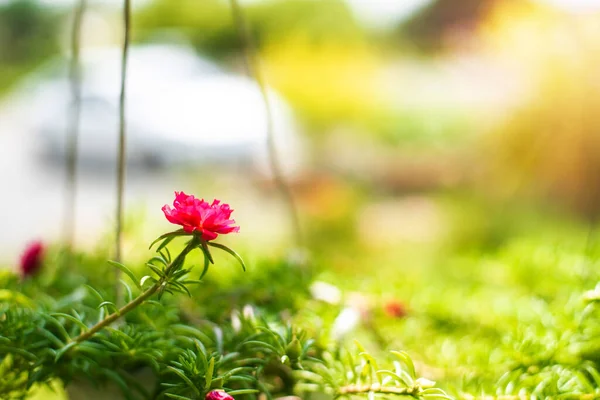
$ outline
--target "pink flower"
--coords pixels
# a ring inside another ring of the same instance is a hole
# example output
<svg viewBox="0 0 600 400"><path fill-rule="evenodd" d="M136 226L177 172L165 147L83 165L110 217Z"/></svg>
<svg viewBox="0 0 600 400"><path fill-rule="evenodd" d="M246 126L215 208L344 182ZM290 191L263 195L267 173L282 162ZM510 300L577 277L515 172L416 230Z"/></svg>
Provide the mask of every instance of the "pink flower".
<svg viewBox="0 0 600 400"><path fill-rule="evenodd" d="M387 302L384 306L384 311L387 316L395 318L402 318L407 316L408 311L403 303L394 300Z"/></svg>
<svg viewBox="0 0 600 400"><path fill-rule="evenodd" d="M234 398L233 397L222 390L214 390L210 392L205 396L205 400L234 400Z"/></svg>
<svg viewBox="0 0 600 400"><path fill-rule="evenodd" d="M39 270L42 265L45 248L41 241L35 241L27 246L21 256L20 260L19 271L20 275L24 278L30 276L34 274Z"/></svg>
<svg viewBox="0 0 600 400"><path fill-rule="evenodd" d="M225 234L239 231L239 226L232 226L235 222L230 216L233 210L226 204L220 204L220 201L215 199L211 204L203 200L196 199L194 196L188 195L182 192L175 192L175 199L173 203L173 208L168 205L164 205L162 209L168 221L174 224L181 225L186 233L191 233L195 231L200 232L203 239L208 241L217 238L218 234Z"/></svg>

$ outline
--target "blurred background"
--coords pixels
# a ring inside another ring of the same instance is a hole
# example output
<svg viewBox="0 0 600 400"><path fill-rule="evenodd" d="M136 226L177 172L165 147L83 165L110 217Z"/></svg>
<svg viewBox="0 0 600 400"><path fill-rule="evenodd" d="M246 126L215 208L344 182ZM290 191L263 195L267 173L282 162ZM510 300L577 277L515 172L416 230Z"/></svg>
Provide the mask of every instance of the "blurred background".
<svg viewBox="0 0 600 400"><path fill-rule="evenodd" d="M600 209L600 3L596 0L262 0L242 1L273 108L274 131L281 167L296 201L304 238L312 252L328 254L330 264L343 268L354 262L352 252L375 253L407 264L459 249L495 248L512 236L525 232L579 232L584 239L592 231ZM227 1L218 0L134 0L127 106L128 132L128 164L126 210L130 250L167 229L159 207L172 201L173 190L184 190L200 197L221 198L232 204L245 242L254 249L281 252L293 241L293 227L284 201L273 183L266 150L267 116L257 85L246 76L242 46ZM65 138L73 105L69 87L68 64L74 0L1 0L0 5L0 158L2 183L0 241L2 262L12 264L24 244L37 238L55 242L60 240L65 192ZM76 247L94 247L99 239L110 237L114 220L120 45L122 40L121 1L88 0L83 19L81 57L83 73L76 211Z"/></svg>
<svg viewBox="0 0 600 400"><path fill-rule="evenodd" d="M313 321L311 312L331 317L334 335L344 336L361 318L363 326L357 337L372 348L409 348L426 376L459 384L466 379L487 381L507 371L493 366L537 357L560 342L557 338L573 327L559 317L580 304L580 292L591 289L599 279L600 151L600 0L246 0L241 3L271 104L274 139L279 165L294 200L294 208L274 180L267 151L267 112L258 86L247 75L243 47L227 0L134 0L127 88L127 154L124 261L142 266L151 240L172 228L159 209L178 191L231 203L241 234L225 238L248 261L248 273L224 266L199 293L215 305L206 312L215 314L248 303L278 310L300 310L298 318ZM0 0L0 265L14 266L25 244L37 239L56 244L63 241L67 201L66 138L74 108L69 78L71 30L76 5L74 0ZM81 39L81 110L75 209L75 248L94 255L93 271L113 255L122 17L120 0L86 0ZM302 245L310 251L310 269L290 268L305 253L289 251L299 245L292 207L299 216ZM541 347L517 347L532 331L545 335ZM328 304L309 308L301 299L310 294Z"/></svg>

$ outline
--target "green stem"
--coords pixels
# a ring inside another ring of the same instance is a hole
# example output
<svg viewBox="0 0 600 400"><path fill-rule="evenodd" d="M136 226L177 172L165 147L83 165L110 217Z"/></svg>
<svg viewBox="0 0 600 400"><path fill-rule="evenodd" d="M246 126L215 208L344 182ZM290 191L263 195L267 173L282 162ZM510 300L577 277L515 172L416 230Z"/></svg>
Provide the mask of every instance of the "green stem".
<svg viewBox="0 0 600 400"><path fill-rule="evenodd" d="M382 386L378 384L374 384L370 385L366 384L367 385L349 385L341 387L337 390L337 395L343 395L362 394L371 392L378 393L388 394L403 395L411 395L415 394L415 388L386 387L382 387Z"/></svg>
<svg viewBox="0 0 600 400"><path fill-rule="evenodd" d="M117 198L116 211L115 259L118 263L122 261L122 240L124 199L126 162L126 93L127 69L130 39L131 9L131 0L124 0L123 16L124 20L124 39L122 51L121 66L121 74L119 104L119 136L117 166ZM121 271L117 268L115 271L115 285L116 301L118 305L121 301L122 295L122 290L119 282Z"/></svg>
<svg viewBox="0 0 600 400"><path fill-rule="evenodd" d="M279 159L275 142L275 129L273 121L272 109L267 90L266 84L256 54L256 47L254 43L238 0L229 0L233 18L240 40L244 57L245 65L248 75L256 81L266 112L267 134L267 143L268 158L275 185L287 207L291 220L297 248L303 248L303 237L299 214L293 193L286 179Z"/></svg>
<svg viewBox="0 0 600 400"><path fill-rule="evenodd" d="M119 318L123 316L141 304L156 292L164 282L164 277L137 297L114 313L111 314L88 330L82 333L72 341L79 343L88 339L96 333Z"/></svg>
<svg viewBox="0 0 600 400"><path fill-rule="evenodd" d="M63 226L63 239L66 245L66 263L68 268L72 267L73 250L75 239L75 216L77 187L76 183L77 173L77 163L79 131L81 108L81 92L82 70L80 59L80 50L81 34L83 18L86 6L86 0L79 0L75 9L73 17L73 22L71 30L71 57L69 65L69 77L72 106L69 110L69 124L67 129L66 152L67 157L66 172L66 196L64 205Z"/></svg>
<svg viewBox="0 0 600 400"><path fill-rule="evenodd" d="M188 253L190 252L200 244L198 239L195 235L188 243L184 249L167 267L163 276L153 285L117 311L109 315L95 325L72 340L74 342L80 343L90 338L96 333L131 311L140 305L154 294L164 285L165 285L172 272L177 269L183 264Z"/></svg>

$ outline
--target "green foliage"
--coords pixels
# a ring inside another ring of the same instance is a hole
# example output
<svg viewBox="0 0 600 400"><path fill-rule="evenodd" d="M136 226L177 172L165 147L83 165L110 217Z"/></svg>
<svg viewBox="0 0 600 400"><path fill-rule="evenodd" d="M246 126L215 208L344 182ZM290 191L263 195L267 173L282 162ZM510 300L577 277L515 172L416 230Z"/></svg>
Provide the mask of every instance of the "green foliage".
<svg viewBox="0 0 600 400"><path fill-rule="evenodd" d="M227 3L215 0L206 0L201 2L190 0L162 0L153 2L136 14L136 37L143 40L170 29L176 29L189 39L198 50L216 57L228 56L241 51L241 43L231 17L231 12ZM245 7L249 23L253 30L253 35L259 47L270 41L278 41L285 37L301 32L313 41L354 41L362 38L362 31L359 25L354 19L349 9L342 1L332 0L325 2L317 2L310 0L294 0L292 1L272 1Z"/></svg>
<svg viewBox="0 0 600 400"><path fill-rule="evenodd" d="M58 252L50 258L55 263L34 279L22 281L8 272L0 276L0 398L25 398L33 387L58 381L69 385L115 386L131 399L202 399L209 390L222 389L241 399L275 398L294 395L306 398L409 396L415 398L475 398L481 394L510 397L591 399L600 394L600 286L593 288L600 279L596 235L570 227L567 236L552 237L546 229L542 236L504 237L496 246L475 248L445 247L416 269L388 263L385 252L371 252L362 247L346 254L356 266L377 265L357 275L355 269L322 271L310 264L300 265L278 259L253 261L245 273L234 258L212 245L208 257L202 244L193 238L182 249L195 250L199 258L174 256L170 253L182 238L177 236L148 262L146 276L140 279L140 270L121 264L101 262L103 255L78 255L69 269ZM333 305L311 298L308 286L323 274L342 288L348 299L350 291L359 288L364 296L370 296L362 306L363 321L347 338L356 337L373 352L367 352L361 345L332 339L332 327L347 303ZM138 307L83 340L77 340L122 305L115 303L113 282L104 276L115 267L122 271L126 302L132 301L156 285L165 288L162 297L149 298ZM399 318L386 315L378 309L379 299L387 297L386 289L407 303L408 315ZM323 247L321 263L330 258ZM582 246L580 238L588 236L588 245ZM236 268L221 267L223 260ZM210 267L204 276L204 262Z"/></svg>
<svg viewBox="0 0 600 400"><path fill-rule="evenodd" d="M0 92L11 86L17 78L43 61L58 51L58 39L59 17L54 13L44 9L33 0L13 0L0 5Z"/></svg>
<svg viewBox="0 0 600 400"><path fill-rule="evenodd" d="M160 294L181 292L193 296L187 285L198 283L188 277L196 271L184 266L185 256L194 249L200 249L207 265L214 262L209 246L240 257L226 246L203 242L198 236L192 234L182 252L174 259L165 245L159 244L159 252L147 265L152 274L141 279L127 266L114 262L104 266L106 272L111 267L119 269L130 282L120 280L126 291L126 305L122 306L109 299L114 295L110 281L95 280L95 288L87 284L87 279L62 279L70 268L60 263L55 272L32 281L21 282L9 273L1 276L5 287L0 305L0 367L4 373L0 378L0 392L3 398L25 398L34 385L49 384L60 379L65 385L117 386L127 399L202 399L210 390L223 389L232 395L257 399L260 394L270 398L315 390L333 396L374 393L409 394L416 397L439 393L429 388L431 382L414 378L412 363L404 353L396 353L409 368L410 374L401 382L385 379L385 386L366 386L365 373L375 376L388 373L377 368L375 359L363 350L347 359L360 359L375 368L369 373L364 365L338 363L336 356L343 353L337 344L318 341L291 320L284 321L273 308L231 314L227 308L213 311L214 320L200 318L199 309L212 307L210 294L197 306L182 310L179 296L169 297ZM260 303L252 295L265 279L261 274L247 282L249 302ZM300 277L308 273L298 268L296 275L290 274L283 262L276 267L288 278ZM281 298L294 292L272 292L270 299L282 306ZM159 238L164 244L181 235L176 231ZM354 373L361 367L362 378L355 380L344 379ZM40 292L40 288L54 288L54 297ZM322 375L322 381L315 387L314 378ZM299 308L291 302L288 307L294 312ZM158 301L149 299L154 292L158 294ZM144 380L138 379L141 372L147 374ZM60 262L65 259L57 256L55 260Z"/></svg>

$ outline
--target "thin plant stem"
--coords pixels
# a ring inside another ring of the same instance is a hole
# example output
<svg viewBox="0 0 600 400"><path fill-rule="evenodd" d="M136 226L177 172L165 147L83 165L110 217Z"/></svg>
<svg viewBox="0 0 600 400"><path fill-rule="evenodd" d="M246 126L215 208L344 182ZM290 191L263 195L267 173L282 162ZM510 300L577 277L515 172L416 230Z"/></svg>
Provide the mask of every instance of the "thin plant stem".
<svg viewBox="0 0 600 400"><path fill-rule="evenodd" d="M75 220L77 187L76 186L77 166L79 133L81 113L82 69L80 59L81 37L82 24L86 6L86 0L79 0L74 11L73 20L71 31L71 56L69 66L69 75L71 102L71 106L69 109L69 119L67 131L66 150L66 194L64 206L63 223L63 240L66 246L67 265L70 266L72 259L72 251L74 246L75 232Z"/></svg>
<svg viewBox="0 0 600 400"><path fill-rule="evenodd" d="M356 394L365 394L370 392L382 394L406 395L408 396L413 394L415 388L387 387L382 386L378 384L364 385L349 385L341 387L337 389L337 394L340 396L346 395L345 396Z"/></svg>
<svg viewBox="0 0 600 400"><path fill-rule="evenodd" d="M131 5L130 0L124 0L123 16L124 22L124 38L122 51L120 92L119 103L119 138L117 168L117 195L116 214L115 251L115 260L120 263L122 259L122 240L125 178L126 166L126 98L127 65L130 39ZM120 302L122 295L122 290L119 283L121 271L117 269L115 273L115 290L117 302Z"/></svg>
<svg viewBox="0 0 600 400"><path fill-rule="evenodd" d="M259 88L266 112L267 124L267 146L269 162L275 184L286 204L293 226L296 245L300 248L303 246L303 236L298 211L292 191L287 182L283 174L275 143L275 136L271 103L270 102L264 78L262 75L258 59L256 56L256 48L254 44L242 10L237 0L230 0L230 5L235 26L238 33L243 50L245 67L248 75L255 80Z"/></svg>
<svg viewBox="0 0 600 400"><path fill-rule="evenodd" d="M161 279L137 297L115 312L111 314L85 332L83 332L72 341L79 343L88 339L101 330L140 305L154 294L165 282Z"/></svg>
<svg viewBox="0 0 600 400"><path fill-rule="evenodd" d="M78 336L71 341L80 343L88 339L101 330L114 322L139 306L157 292L162 286L167 284L167 280L173 270L178 268L183 264L188 253L198 246L198 239L192 238L184 249L169 265L165 270L163 276L154 284L149 288L144 291L137 297L113 313L109 315L88 330L84 331Z"/></svg>

